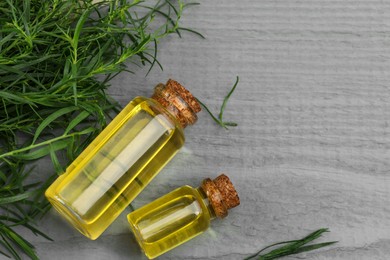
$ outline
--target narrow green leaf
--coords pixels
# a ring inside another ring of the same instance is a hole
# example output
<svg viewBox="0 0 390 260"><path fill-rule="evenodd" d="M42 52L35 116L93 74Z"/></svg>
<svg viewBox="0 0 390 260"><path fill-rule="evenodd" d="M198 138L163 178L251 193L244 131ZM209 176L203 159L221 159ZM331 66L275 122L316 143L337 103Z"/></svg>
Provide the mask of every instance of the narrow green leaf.
<svg viewBox="0 0 390 260"><path fill-rule="evenodd" d="M232 127L238 126L238 124L234 122L224 122L224 125L227 126L234 126Z"/></svg>
<svg viewBox="0 0 390 260"><path fill-rule="evenodd" d="M315 244L301 247L295 251L295 254L302 253L302 252L306 252L318 249L324 247L332 245L337 243L339 241L330 241L332 242L327 242Z"/></svg>
<svg viewBox="0 0 390 260"><path fill-rule="evenodd" d="M15 249L13 245L11 245L7 239L6 234L5 236L5 231L1 230L0 231L0 235L2 239L1 241L0 239L0 244L2 244L11 254L15 259L16 260L22 260L22 259L18 253Z"/></svg>
<svg viewBox="0 0 390 260"><path fill-rule="evenodd" d="M157 60L157 54L158 50L157 41L156 39L153 40L154 44L154 52L153 57L152 55L153 60L147 73L146 72L146 77L149 74ZM159 67L162 68L160 63L157 63L161 66Z"/></svg>
<svg viewBox="0 0 390 260"><path fill-rule="evenodd" d="M74 138L77 138L77 136L71 136L70 139L69 143L66 150L66 155L69 162L73 161L74 160L76 156L75 155L75 143L78 141Z"/></svg>
<svg viewBox="0 0 390 260"><path fill-rule="evenodd" d="M222 105L220 109L220 112L218 117L222 122L223 118L223 114L227 103L230 98L230 97L235 90L237 86L239 81L239 77L237 75L236 80L236 81L234 85L227 95L225 97Z"/></svg>
<svg viewBox="0 0 390 260"><path fill-rule="evenodd" d="M41 231L29 224L27 223L23 223L25 224L21 224L32 231L35 235L39 235L50 241L54 241L53 239Z"/></svg>
<svg viewBox="0 0 390 260"><path fill-rule="evenodd" d="M187 28L183 27L178 27L177 31L178 30L182 30L190 32L197 35L203 39L206 39L206 37L200 33L192 29Z"/></svg>
<svg viewBox="0 0 390 260"><path fill-rule="evenodd" d="M37 128L35 132L32 142L33 145L37 139L45 128L51 123L55 120L64 115L72 112L79 109L77 108L79 107L72 106L70 107L66 107L56 111L50 115L44 120L42 122Z"/></svg>
<svg viewBox="0 0 390 260"><path fill-rule="evenodd" d="M91 114L89 112L84 110L85 111L80 112L69 124L67 128L65 129L64 134L64 135L68 134L70 130L71 130L78 125Z"/></svg>
<svg viewBox="0 0 390 260"><path fill-rule="evenodd" d="M8 204L12 203L26 199L35 194L36 194L36 191L32 190L34 191L27 191L23 193L19 193L21 194L11 196L3 197L0 196L0 205Z"/></svg>
<svg viewBox="0 0 390 260"><path fill-rule="evenodd" d="M23 252L27 254L30 258L34 260L38 260L39 259L34 250L34 249L33 245L23 238L10 228L7 228L7 231L6 236L8 236L19 248L23 250Z"/></svg>
<svg viewBox="0 0 390 260"><path fill-rule="evenodd" d="M0 178L2 182L3 180L4 184L7 180L7 177L3 171L0 171Z"/></svg>
<svg viewBox="0 0 390 260"><path fill-rule="evenodd" d="M28 104L33 106L37 106L34 103L27 99L22 97L21 95L16 95L9 92L1 91L0 92L0 98L5 99L11 100L13 102L18 102L22 104Z"/></svg>
<svg viewBox="0 0 390 260"><path fill-rule="evenodd" d="M83 135L87 135L97 131L97 129L93 127L90 127L86 128L78 132L73 133L71 134Z"/></svg>
<svg viewBox="0 0 390 260"><path fill-rule="evenodd" d="M91 9L86 9L81 16L78 21L76 25L72 41L72 46L73 50L72 55L73 53L73 61L71 65L72 79L73 79L77 78L78 74L78 59L79 61L78 55L78 51L79 39L81 31L85 22L91 11ZM78 92L77 87L77 82L73 80L72 85L74 101L76 106L78 105L78 101L77 92Z"/></svg>
<svg viewBox="0 0 390 260"><path fill-rule="evenodd" d="M55 170L57 174L60 174L64 172L64 171L59 161L55 151L52 149L50 149L50 157Z"/></svg>
<svg viewBox="0 0 390 260"><path fill-rule="evenodd" d="M70 73L71 59L69 58L67 58L65 62L63 72L64 78L68 78L70 76L68 76Z"/></svg>
<svg viewBox="0 0 390 260"><path fill-rule="evenodd" d="M73 48L77 50L79 41L79 38L84 24L87 18L91 12L91 9L85 9L82 14L78 20L77 24L76 25L73 37Z"/></svg>

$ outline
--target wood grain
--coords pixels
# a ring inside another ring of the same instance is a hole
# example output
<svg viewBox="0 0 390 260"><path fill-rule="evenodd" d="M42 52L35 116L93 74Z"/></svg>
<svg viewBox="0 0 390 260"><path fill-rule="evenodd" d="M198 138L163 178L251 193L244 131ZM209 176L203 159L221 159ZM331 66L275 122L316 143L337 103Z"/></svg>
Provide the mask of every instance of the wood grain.
<svg viewBox="0 0 390 260"><path fill-rule="evenodd" d="M135 207L141 206L179 186L186 184L197 186L204 177L214 177L221 172L226 172L237 187L242 204L233 210L225 220L214 222L211 229L201 236L161 257L161 259L240 259L273 242L299 238L318 228L327 227L331 230L321 241L339 240L335 246L299 256L300 259L390 259L390 253L390 86L390 1L312 0L217 1L206 1L188 10L183 17L183 26L196 29L206 36L205 40L185 32L180 40L175 35L161 42L159 58L164 67L164 72L155 68L148 77L144 77L146 70L138 69L135 75L121 75L113 82L111 92L123 105L137 95L151 96L153 86L172 77L182 83L216 113L224 96L233 84L237 74L241 80L225 111L225 119L238 122L239 126L227 131L215 125L205 112L201 112L199 122L186 130L186 146L134 202ZM41 259L142 259L142 255L129 231L123 214L98 241L89 241L65 225L51 212L40 225L56 242L48 242L32 236Z"/></svg>

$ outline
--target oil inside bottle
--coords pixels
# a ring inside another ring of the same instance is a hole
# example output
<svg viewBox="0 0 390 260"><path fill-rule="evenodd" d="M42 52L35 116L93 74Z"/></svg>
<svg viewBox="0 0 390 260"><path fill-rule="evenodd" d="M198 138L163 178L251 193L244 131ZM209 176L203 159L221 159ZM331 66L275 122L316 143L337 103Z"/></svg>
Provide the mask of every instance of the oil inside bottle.
<svg viewBox="0 0 390 260"><path fill-rule="evenodd" d="M208 200L202 190L193 188L189 186L183 186L145 206L133 212L128 215L128 220L133 231L141 247L144 251L147 257L154 258L175 247L187 241L201 233L209 227L210 221L214 216L208 205Z"/></svg>
<svg viewBox="0 0 390 260"><path fill-rule="evenodd" d="M59 178L47 191L46 195L53 205L82 233L92 239L97 238L154 177L159 171L174 155L184 143L184 137L182 132L168 116L157 111L162 108L155 107L154 103L143 98L137 98L125 110L129 113L122 113L115 118L112 124L87 149L68 169L67 173Z"/></svg>

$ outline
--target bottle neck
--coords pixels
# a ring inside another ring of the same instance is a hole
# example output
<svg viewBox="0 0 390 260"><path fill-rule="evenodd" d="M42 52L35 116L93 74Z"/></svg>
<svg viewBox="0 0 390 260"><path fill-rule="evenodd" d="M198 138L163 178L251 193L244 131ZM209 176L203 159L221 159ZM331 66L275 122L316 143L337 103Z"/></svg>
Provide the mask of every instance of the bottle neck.
<svg viewBox="0 0 390 260"><path fill-rule="evenodd" d="M206 194L202 188L200 187L199 187L195 190L197 190L200 195L201 195L203 204L206 205L208 211L211 219L215 219L217 217L215 212Z"/></svg>
<svg viewBox="0 0 390 260"><path fill-rule="evenodd" d="M188 125L192 125L197 121L197 117L196 113L200 112L200 105L194 96L187 90L181 85L177 82L173 80L168 80L167 84L158 84L155 88L154 94L151 97L167 109L177 120L184 129Z"/></svg>
<svg viewBox="0 0 390 260"><path fill-rule="evenodd" d="M202 181L201 187L203 191L206 195L215 214L219 218L225 218L228 214L228 210L240 204L240 201L237 193L233 185L230 180L225 174L222 174L213 180L207 178Z"/></svg>

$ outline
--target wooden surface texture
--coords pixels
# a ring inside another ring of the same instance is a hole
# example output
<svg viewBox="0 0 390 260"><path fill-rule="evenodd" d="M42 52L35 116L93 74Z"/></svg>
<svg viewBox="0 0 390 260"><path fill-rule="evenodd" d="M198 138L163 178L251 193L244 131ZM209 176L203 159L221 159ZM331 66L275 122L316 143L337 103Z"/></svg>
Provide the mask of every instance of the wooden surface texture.
<svg viewBox="0 0 390 260"><path fill-rule="evenodd" d="M239 75L240 82L225 111L225 119L239 123L237 127L226 130L217 126L204 111L200 113L198 123L186 129L186 145L132 204L137 208L182 185L198 186L203 177L214 177L223 172L230 176L240 195L241 205L231 211L227 219L213 222L209 231L165 255L159 259L240 259L274 242L300 238L319 228L326 227L332 230L319 241L339 240L335 246L285 259L390 259L390 11L390 1L314 0L253 0L231 1L212 0L188 9L183 16L183 26L195 29L205 35L206 40L185 32L182 39L173 35L160 42L158 58L165 68L161 72L156 66L146 78L146 69L135 68L136 74L122 74L112 83L111 94L124 105L137 95L150 96L155 85L170 78L176 79L189 89L214 112L218 111L224 97ZM96 241L89 241L69 227L51 211L40 224L41 228L56 240L52 242L25 233L33 240L41 259L112 259L145 259L129 231L124 214ZM45 164L38 166L44 172Z"/></svg>

